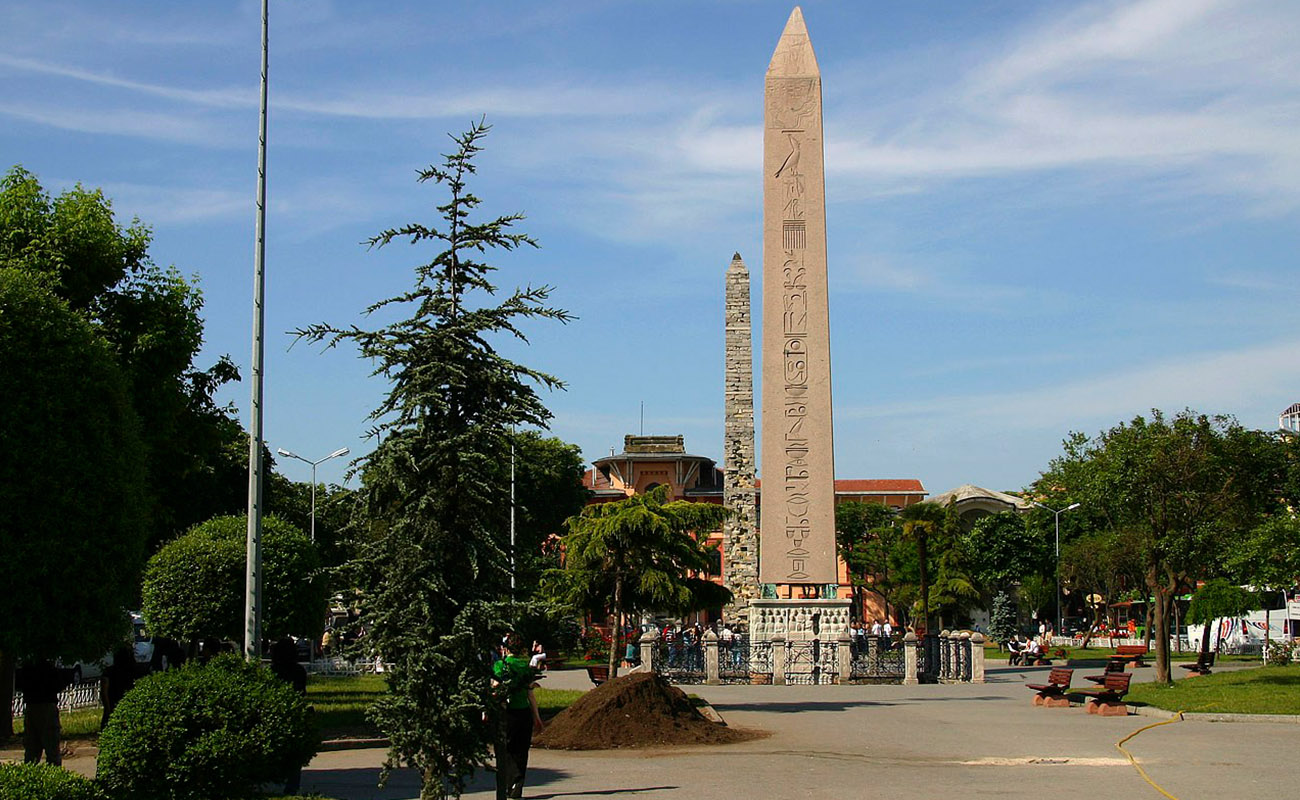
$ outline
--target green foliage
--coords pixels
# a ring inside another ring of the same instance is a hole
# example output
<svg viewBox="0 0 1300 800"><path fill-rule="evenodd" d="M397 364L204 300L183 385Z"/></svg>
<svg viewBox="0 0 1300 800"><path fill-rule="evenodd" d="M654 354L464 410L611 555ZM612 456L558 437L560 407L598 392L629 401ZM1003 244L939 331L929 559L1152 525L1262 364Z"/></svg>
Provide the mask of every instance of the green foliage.
<svg viewBox="0 0 1300 800"><path fill-rule="evenodd" d="M1062 489L1088 511L1098 530L1125 531L1135 538L1144 582L1154 598L1156 680L1171 681L1168 650L1174 597L1200 579L1221 573L1234 544L1257 525L1262 515L1275 511L1286 472L1286 459L1276 440L1269 434L1244 429L1228 416L1209 417L1186 410L1170 417L1153 410L1150 420L1140 416L1091 438L1075 433L1065 443L1065 454L1054 461L1037 485L1039 495Z"/></svg>
<svg viewBox="0 0 1300 800"><path fill-rule="evenodd" d="M144 560L144 457L125 383L107 343L78 315L27 272L0 267L0 420L0 509L0 583L6 595L5 613L0 615L0 650L17 657L98 658L128 632L123 609L135 595L140 567Z"/></svg>
<svg viewBox="0 0 1300 800"><path fill-rule="evenodd" d="M937 569L929 595L929 607L940 614L940 626L953 625L973 607L980 605L981 597L972 573L970 554L964 543L964 534L953 501L944 510L943 521L937 538L938 550Z"/></svg>
<svg viewBox="0 0 1300 800"><path fill-rule="evenodd" d="M1300 573L1300 520L1290 513L1279 513L1269 517L1249 532L1234 548L1230 555L1230 570L1240 581L1268 589L1280 590L1293 586Z"/></svg>
<svg viewBox="0 0 1300 800"><path fill-rule="evenodd" d="M150 559L144 575L142 611L154 633L183 641L203 638L239 641L244 628L243 614L247 524L247 516L225 516L202 523L166 545ZM327 588L316 549L301 530L275 517L263 517L263 554L264 586L263 631L270 640L285 635L318 636L323 628L327 597Z"/></svg>
<svg viewBox="0 0 1300 800"><path fill-rule="evenodd" d="M550 594L567 605L596 614L608 609L615 634L610 641L609 664L614 676L621 656L622 616L661 610L679 614L722 605L730 600L728 591L701 576L711 567L710 551L701 538L719 527L728 513L721 505L680 501L666 502L667 487L660 486L646 493L611 502L590 505L568 521L568 533L563 537L564 567L551 574Z"/></svg>
<svg viewBox="0 0 1300 800"><path fill-rule="evenodd" d="M1300 661L1300 645L1293 641L1270 640L1265 643L1264 662L1270 666L1285 666L1295 661Z"/></svg>
<svg viewBox="0 0 1300 800"><path fill-rule="evenodd" d="M1092 614L1090 630L1100 625L1109 604L1134 591L1145 593L1144 564L1141 553L1143 537L1130 529L1113 531L1101 531L1085 534L1063 546L1060 560L1061 578L1066 587L1085 598L1092 595L1100 596L1101 602L1088 604Z"/></svg>
<svg viewBox="0 0 1300 800"><path fill-rule="evenodd" d="M231 444L244 442L242 431L226 409L217 407L212 398L218 386L239 378L235 366L225 357L204 371L192 366L203 344L202 294L174 268L162 269L151 262L147 253L152 233L136 219L126 228L115 222L111 201L99 190L86 190L79 185L52 200L33 175L16 166L0 180L0 265L22 271L62 298L108 342L125 378L130 401L141 423L139 433L145 447L148 542L151 547L197 521L241 509L246 488L246 442L243 459Z"/></svg>
<svg viewBox="0 0 1300 800"><path fill-rule="evenodd" d="M1040 574L1029 576L1022 581L1019 590L1019 598L1022 605L1036 618L1040 617L1054 606L1056 589L1054 580Z"/></svg>
<svg viewBox="0 0 1300 800"><path fill-rule="evenodd" d="M915 543L917 552L918 581L915 602L922 623L921 627L929 631L930 607L930 539L943 529L946 513L944 509L934 503L922 502L905 507L900 514L904 536Z"/></svg>
<svg viewBox="0 0 1300 800"><path fill-rule="evenodd" d="M356 555L355 543L349 535L349 523L357 495L354 489L321 483L316 488L316 534L315 541L323 565L328 568L340 567ZM267 474L264 486L264 501L266 513L278 517L305 532L311 531L311 482L294 482L275 472ZM331 575L335 589L341 590L352 587L342 578ZM243 452L246 459L247 447Z"/></svg>
<svg viewBox="0 0 1300 800"><path fill-rule="evenodd" d="M513 608L499 603L508 593L508 482L499 479L504 465L508 470L511 428L543 427L550 416L533 387L561 387L559 380L503 357L492 344L496 336L527 341L519 325L530 319L568 320L567 312L547 306L549 287L522 288L497 303L484 253L536 246L529 236L511 231L522 215L514 214L479 222L473 218L481 202L466 186L488 127L480 122L454 139L454 151L420 173L419 180L444 185L450 197L437 208L439 220L433 227L417 223L385 231L369 241L373 248L399 241L436 243L442 248L430 261L415 267L416 285L407 292L372 304L367 312L407 316L375 330L317 324L297 331L301 338L330 347L352 343L392 388L371 417L383 441L361 467L362 484L353 516L359 551L351 571L362 593L369 641L393 667L388 674L393 693L374 707L373 717L391 739L390 762L417 768L423 779L422 798L461 794L467 777L486 762L496 726L483 724L483 713L495 714L488 666L481 658L497 642Z"/></svg>
<svg viewBox="0 0 1300 800"><path fill-rule="evenodd" d="M295 768L305 765L315 753L317 741L307 703L290 685L266 669L233 656L221 656L204 665L189 663L183 669L154 674L138 682L117 707L100 737L96 779L117 796L143 800L222 800L256 796L263 783L284 781Z"/></svg>
<svg viewBox="0 0 1300 800"><path fill-rule="evenodd" d="M92 781L64 768L47 764L20 764L0 763L0 800L104 800L104 796Z"/></svg>
<svg viewBox="0 0 1300 800"><path fill-rule="evenodd" d="M847 564L849 577L854 593L854 613L858 614L863 607L863 592L870 591L881 597L887 610L898 603L899 572L892 568L897 550L902 543L901 531L897 524L897 513L883 504L851 501L835 505L836 541L839 556Z"/></svg>
<svg viewBox="0 0 1300 800"><path fill-rule="evenodd" d="M566 520L582 511L590 493L581 483L585 463L580 448L554 437L544 437L538 431L526 430L513 434L516 469L516 557L517 597L535 596L545 570L559 566L559 550L553 538L562 535ZM504 485L509 482L509 465L507 461L501 465L499 481Z"/></svg>
<svg viewBox="0 0 1300 800"><path fill-rule="evenodd" d="M1190 624L1209 624L1218 618L1229 617L1241 617L1259 605L1257 596L1223 579L1212 579L1201 586L1193 595L1184 619Z"/></svg>
<svg viewBox="0 0 1300 800"><path fill-rule="evenodd" d="M992 640L1000 644L1006 644L1018 631L1016 611L1011 598L1006 591L999 591L995 596L991 605L989 628L989 633Z"/></svg>
<svg viewBox="0 0 1300 800"><path fill-rule="evenodd" d="M970 532L963 536L962 544L970 559L972 570L980 586L989 594L1007 589L1030 574L1042 574L1051 568L1051 545L1040 533L1029 528L1024 517L1016 512L1006 511L982 517L975 522Z"/></svg>

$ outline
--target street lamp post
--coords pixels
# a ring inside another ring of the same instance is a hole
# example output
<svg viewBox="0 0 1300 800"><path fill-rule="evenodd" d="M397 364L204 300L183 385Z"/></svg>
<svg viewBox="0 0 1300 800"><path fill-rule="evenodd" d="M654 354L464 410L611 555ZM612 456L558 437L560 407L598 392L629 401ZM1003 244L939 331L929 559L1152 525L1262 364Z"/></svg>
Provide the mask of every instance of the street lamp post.
<svg viewBox="0 0 1300 800"><path fill-rule="evenodd" d="M340 449L317 461L312 461L282 448L276 449L281 456L297 459L311 465L312 471L310 539L315 543L316 495L316 472L317 466L331 459L345 455L349 453L349 449L345 447Z"/></svg>
<svg viewBox="0 0 1300 800"><path fill-rule="evenodd" d="M1081 504L1077 502L1059 510L1053 509L1039 502L1031 501L1033 505L1052 513L1054 517L1055 531L1056 587L1057 635L1064 635L1062 613L1062 601L1060 571L1060 564L1059 520L1062 513L1078 508Z"/></svg>

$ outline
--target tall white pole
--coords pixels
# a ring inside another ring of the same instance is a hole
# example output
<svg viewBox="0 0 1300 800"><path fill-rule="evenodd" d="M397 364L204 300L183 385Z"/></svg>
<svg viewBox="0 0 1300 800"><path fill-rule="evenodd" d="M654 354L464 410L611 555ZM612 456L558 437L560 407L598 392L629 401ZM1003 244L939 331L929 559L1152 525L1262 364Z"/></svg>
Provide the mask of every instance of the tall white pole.
<svg viewBox="0 0 1300 800"><path fill-rule="evenodd" d="M310 528L310 538L313 545L316 540L315 532L316 512L316 491L317 481L316 474L317 464L313 462L312 467L311 511Z"/></svg>
<svg viewBox="0 0 1300 800"><path fill-rule="evenodd" d="M1056 591L1057 623L1056 632L1058 636L1064 636L1063 623L1060 566L1059 527L1060 511L1054 513L1055 521L1055 549L1056 571Z"/></svg>
<svg viewBox="0 0 1300 800"><path fill-rule="evenodd" d="M265 221L269 26L269 0L262 0L260 105L254 267L253 339L252 358L248 509L247 514L245 625L244 649L245 657L251 660L260 658L261 627L263 586L261 541L263 502L262 488L264 337L264 286Z"/></svg>

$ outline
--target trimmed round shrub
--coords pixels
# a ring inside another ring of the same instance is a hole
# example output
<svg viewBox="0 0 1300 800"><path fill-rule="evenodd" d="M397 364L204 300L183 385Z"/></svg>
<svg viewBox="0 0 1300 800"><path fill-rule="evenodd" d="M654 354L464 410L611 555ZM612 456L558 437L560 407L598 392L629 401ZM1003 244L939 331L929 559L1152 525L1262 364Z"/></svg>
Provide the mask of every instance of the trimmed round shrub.
<svg viewBox="0 0 1300 800"><path fill-rule="evenodd" d="M315 753L317 739L307 702L291 686L263 667L230 655L216 658L205 665L191 663L181 669L155 674L138 682L117 707L99 739L97 778L112 795L137 800L222 800L255 796L263 783L284 782L293 770L305 765Z"/></svg>
<svg viewBox="0 0 1300 800"><path fill-rule="evenodd" d="M92 781L63 768L46 764L0 764L0 800L103 800L103 796Z"/></svg>
<svg viewBox="0 0 1300 800"><path fill-rule="evenodd" d="M142 611L153 634L184 641L203 638L239 641L243 639L247 517L242 515L217 517L199 524L158 551L148 562L143 581ZM263 633L272 640L285 635L319 637L323 629L327 606L327 587L316 546L294 525L273 516L266 516L262 529L264 602Z"/></svg>

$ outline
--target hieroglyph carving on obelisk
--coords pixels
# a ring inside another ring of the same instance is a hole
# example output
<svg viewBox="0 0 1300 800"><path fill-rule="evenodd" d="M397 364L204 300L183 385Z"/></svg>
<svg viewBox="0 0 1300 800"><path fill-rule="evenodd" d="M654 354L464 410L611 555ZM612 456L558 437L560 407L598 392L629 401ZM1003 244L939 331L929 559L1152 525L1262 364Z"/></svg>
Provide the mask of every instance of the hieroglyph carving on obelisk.
<svg viewBox="0 0 1300 800"><path fill-rule="evenodd" d="M765 89L762 422L762 459L760 501L760 579L767 584L832 584L838 581L834 528L834 470L829 345L821 77L800 8L794 8L768 67Z"/></svg>

